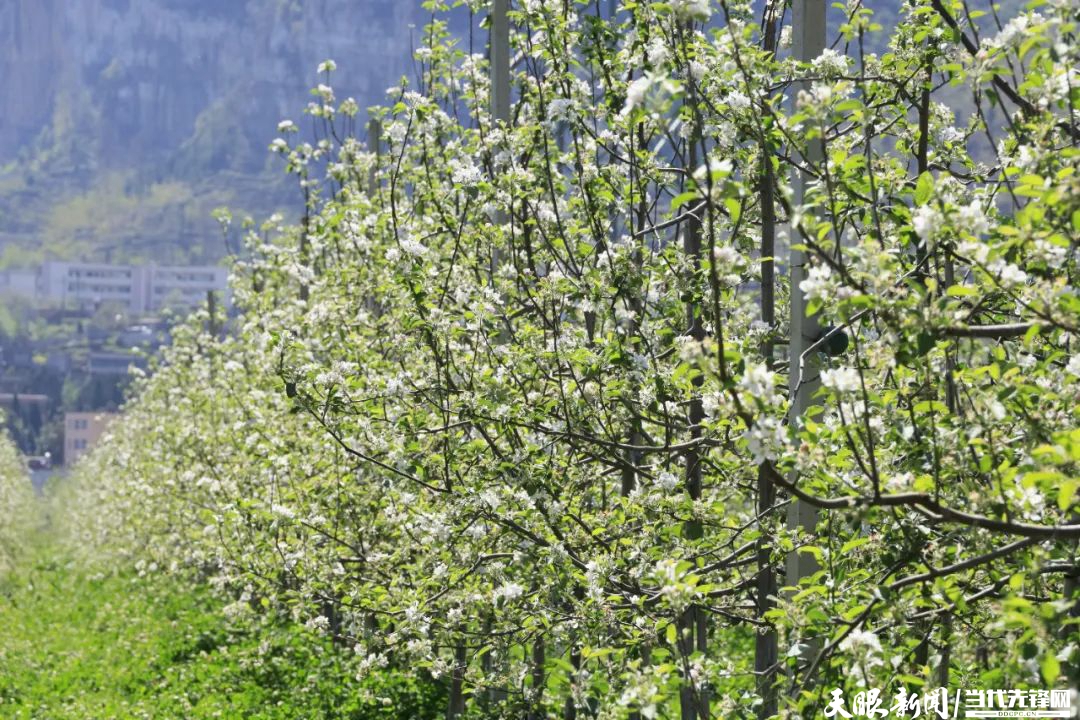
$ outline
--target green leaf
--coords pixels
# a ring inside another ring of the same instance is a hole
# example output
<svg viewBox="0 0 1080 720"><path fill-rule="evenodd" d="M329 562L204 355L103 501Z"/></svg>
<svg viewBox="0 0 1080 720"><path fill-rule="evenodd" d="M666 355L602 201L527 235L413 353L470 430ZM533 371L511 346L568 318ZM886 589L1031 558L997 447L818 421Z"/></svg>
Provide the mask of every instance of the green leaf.
<svg viewBox="0 0 1080 720"><path fill-rule="evenodd" d="M730 215L732 222L738 222L741 215L741 204L736 198L725 198L724 203Z"/></svg>
<svg viewBox="0 0 1080 720"><path fill-rule="evenodd" d="M925 205L932 195L934 188L934 179L929 171L925 171L920 176L917 181L915 192L915 201L918 206Z"/></svg>
<svg viewBox="0 0 1080 720"><path fill-rule="evenodd" d="M842 613L842 617L849 622L853 621L866 609L866 605L862 604L858 604L846 610Z"/></svg>
<svg viewBox="0 0 1080 720"><path fill-rule="evenodd" d="M920 332L916 339L917 343L917 351L919 356L924 356L932 350L936 344L936 338L933 334L926 332Z"/></svg>
<svg viewBox="0 0 1080 720"><path fill-rule="evenodd" d="M1051 651L1043 659L1041 665L1042 676L1047 685L1052 685L1060 675L1060 664L1055 655Z"/></svg>
<svg viewBox="0 0 1080 720"><path fill-rule="evenodd" d="M698 198L699 194L693 191L685 192L678 195L672 200L671 209L675 210L687 203Z"/></svg>
<svg viewBox="0 0 1080 720"><path fill-rule="evenodd" d="M850 540L843 544L840 551L842 555L871 541L866 537L861 537Z"/></svg>
<svg viewBox="0 0 1080 720"><path fill-rule="evenodd" d="M946 294L953 297L962 297L976 295L977 291L972 286L958 285L952 285L946 290Z"/></svg>
<svg viewBox="0 0 1080 720"><path fill-rule="evenodd" d="M1059 489L1057 503L1060 510L1065 511L1073 504L1080 481L1074 479L1070 479L1061 482Z"/></svg>

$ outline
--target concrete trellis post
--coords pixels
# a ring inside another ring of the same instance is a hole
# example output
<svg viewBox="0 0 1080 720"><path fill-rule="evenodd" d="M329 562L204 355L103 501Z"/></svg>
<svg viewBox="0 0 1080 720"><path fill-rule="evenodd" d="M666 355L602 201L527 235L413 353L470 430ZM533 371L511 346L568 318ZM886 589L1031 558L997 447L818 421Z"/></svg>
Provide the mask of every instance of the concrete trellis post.
<svg viewBox="0 0 1080 720"><path fill-rule="evenodd" d="M489 68L491 88L490 97L492 125L510 124L510 75L511 65L508 16L509 0L492 0L489 19ZM482 702L486 704L498 704L506 699L507 691L503 688L491 687L483 697ZM493 249L491 260L491 280L493 284L496 272L501 263L501 251L496 245ZM485 674L492 672L492 653L486 653L481 660L481 665ZM499 211L495 218L496 225L503 225L507 219L505 212ZM490 629L491 617L485 622L485 635Z"/></svg>
<svg viewBox="0 0 1080 720"><path fill-rule="evenodd" d="M806 316L806 298L798 285L806 278L807 272L805 252L791 249L789 264L791 296L790 306L791 316L790 344L789 349L791 402L789 420L794 427L813 403L812 397L820 385L819 372L812 357L803 357L806 350L819 338L821 330L816 318ZM793 0L793 51L797 60L808 61L819 56L825 47L826 15L826 0ZM787 560L787 585L794 585L819 569L814 556L792 551ZM787 523L790 529L801 527L811 531L817 526L817 509L795 499L788 507ZM808 179L803 173L796 171L793 181L793 207L803 204ZM810 163L820 162L823 155L823 145L819 138L809 142L804 158ZM790 237L792 244L798 243L796 228L792 227Z"/></svg>
<svg viewBox="0 0 1080 720"><path fill-rule="evenodd" d="M491 107L493 121L510 122L510 49L508 12L509 0L492 0L489 32L490 36Z"/></svg>
<svg viewBox="0 0 1080 720"><path fill-rule="evenodd" d="M367 128L367 145L369 152L373 152L376 156L377 160L372 166L369 171L368 180L368 191L369 195L374 196L377 192L377 173L378 159L381 155L381 135L382 131L380 121L375 118L371 118L368 123Z"/></svg>
<svg viewBox="0 0 1080 720"><path fill-rule="evenodd" d="M493 126L501 122L507 125L510 121L510 75L511 65L508 16L509 0L492 0L489 21L489 67L491 87L490 94L490 101ZM491 266L492 283L496 272L500 264L500 250L496 247L492 251ZM494 219L497 225L501 225L507 221L504 212L498 212Z"/></svg>

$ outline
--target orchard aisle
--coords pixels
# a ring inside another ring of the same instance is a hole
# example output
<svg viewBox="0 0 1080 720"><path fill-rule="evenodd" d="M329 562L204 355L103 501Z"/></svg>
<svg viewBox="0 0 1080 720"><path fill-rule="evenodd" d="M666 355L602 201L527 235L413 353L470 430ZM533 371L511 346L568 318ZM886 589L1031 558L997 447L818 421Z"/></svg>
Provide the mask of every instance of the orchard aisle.
<svg viewBox="0 0 1080 720"><path fill-rule="evenodd" d="M148 700L157 695L178 708L199 703L193 660L202 651L214 651L221 640L212 633L213 611L204 597L160 581L128 576L94 577L70 563L65 551L44 542L35 551L31 563L5 579L0 604L0 693L3 717L133 717L154 706Z"/></svg>
<svg viewBox="0 0 1080 720"><path fill-rule="evenodd" d="M385 718L434 716L443 703L438 689L395 680L357 683L345 665L345 654L300 626L287 627L271 620L238 621L225 615L226 604L206 587L161 574L95 574L73 563L73 554L49 537L48 531L37 532L25 562L0 580L0 719L97 720L128 718Z"/></svg>

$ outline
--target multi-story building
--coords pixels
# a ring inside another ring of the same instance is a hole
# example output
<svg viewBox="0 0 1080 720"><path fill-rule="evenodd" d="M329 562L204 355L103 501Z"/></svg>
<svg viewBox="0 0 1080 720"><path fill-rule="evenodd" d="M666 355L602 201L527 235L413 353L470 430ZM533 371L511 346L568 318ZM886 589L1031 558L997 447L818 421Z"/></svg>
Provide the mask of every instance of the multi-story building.
<svg viewBox="0 0 1080 720"><path fill-rule="evenodd" d="M165 307L181 306L186 307L194 306L206 301L208 292L219 292L227 295L228 277L226 268L211 266L149 266L142 269L146 274L146 311L156 312ZM219 299L227 304L228 298L224 297Z"/></svg>
<svg viewBox="0 0 1080 720"><path fill-rule="evenodd" d="M36 295L37 275L36 271L32 269L8 269L0 271L0 294L24 296L31 296Z"/></svg>
<svg viewBox="0 0 1080 720"><path fill-rule="evenodd" d="M102 264L48 261L41 266L38 277L38 294L42 299L55 302L65 307L92 307L102 303L120 304L133 312L142 312L146 305L145 286L140 269L134 267Z"/></svg>
<svg viewBox="0 0 1080 720"><path fill-rule="evenodd" d="M93 308L104 302L119 305L134 313L155 313L167 307L191 307L205 302L208 292L220 292L222 303L228 305L226 268L214 266L140 266L46 261L37 272L36 294L39 299L70 308Z"/></svg>
<svg viewBox="0 0 1080 720"><path fill-rule="evenodd" d="M97 442L111 421L117 417L117 413L103 412L66 412L64 423L65 433L64 448L64 461L66 466L71 466Z"/></svg>

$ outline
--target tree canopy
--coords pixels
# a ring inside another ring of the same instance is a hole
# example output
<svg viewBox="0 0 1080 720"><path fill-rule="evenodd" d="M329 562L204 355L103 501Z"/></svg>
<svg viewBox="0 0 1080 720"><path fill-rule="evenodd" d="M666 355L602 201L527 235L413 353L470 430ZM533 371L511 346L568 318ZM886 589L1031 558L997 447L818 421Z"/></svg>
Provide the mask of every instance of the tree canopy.
<svg viewBox="0 0 1080 720"><path fill-rule="evenodd" d="M510 7L511 112L493 118L489 59L462 50L435 0L416 55L417 72L365 120L354 100L335 97L332 62L324 63L303 122L283 121L273 147L299 181L306 209L300 226L252 225L232 277L238 316L227 324L211 307L178 331L163 363L142 380L108 437L80 467L73 523L84 548L116 549L141 568L204 573L233 595L236 613L287 613L355 651L359 673L390 666L450 685L448 717L818 717L836 690L1076 686L1078 646L1080 303L1074 286L1080 225L1077 7L1066 0L1040 3L1008 20L959 0L913 0L887 29L859 2L848 3L822 51L801 61L791 50L792 12L781 2L682 0L655 3L525 0ZM478 25L488 20L489 2L469 0Z"/></svg>
<svg viewBox="0 0 1080 720"><path fill-rule="evenodd" d="M2 414L0 414L0 581L21 556L27 533L31 526L33 495L26 469L14 444L7 436Z"/></svg>

